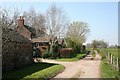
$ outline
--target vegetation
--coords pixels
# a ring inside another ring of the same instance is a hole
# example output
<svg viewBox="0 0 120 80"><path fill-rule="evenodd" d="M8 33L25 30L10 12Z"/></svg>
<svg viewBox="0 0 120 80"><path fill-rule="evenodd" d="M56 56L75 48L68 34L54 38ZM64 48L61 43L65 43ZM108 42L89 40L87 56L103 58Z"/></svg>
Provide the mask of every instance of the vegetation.
<svg viewBox="0 0 120 80"><path fill-rule="evenodd" d="M65 31L65 28L67 28L67 24L68 24L66 15L64 14L64 10L63 10L60 8L59 8L54 4L53 3L47 11L46 14L46 23L47 33L52 36L51 37L50 45L51 43L50 47L50 51L49 52L53 54L54 54L54 48L56 48L58 47L55 47L56 43L57 38L56 40L56 38L64 37L65 33L64 35Z"/></svg>
<svg viewBox="0 0 120 80"><path fill-rule="evenodd" d="M72 58L60 58L55 60L62 61L69 61L67 62L72 61L77 61L85 57L87 55L84 53L82 54L74 54L70 57Z"/></svg>
<svg viewBox="0 0 120 80"><path fill-rule="evenodd" d="M118 48L106 48L105 50L109 53L113 54L114 56L118 57Z"/></svg>
<svg viewBox="0 0 120 80"><path fill-rule="evenodd" d="M108 44L108 43L102 40L93 40L92 42L92 46L94 49L99 48L107 48Z"/></svg>
<svg viewBox="0 0 120 80"><path fill-rule="evenodd" d="M52 77L64 69L64 66L56 64L42 63L36 63L28 67L23 68L23 69L10 72L6 73L3 74L3 79L7 80L6 79L6 78L9 79L19 79L17 80L21 79L24 80L22 79L34 78L39 80L41 77L41 79L44 78L51 78Z"/></svg>
<svg viewBox="0 0 120 80"><path fill-rule="evenodd" d="M72 47L74 49L75 53L80 53L81 51L80 52L83 43L86 41L86 37L87 35L90 31L87 23L78 21L77 21L70 23L68 26L67 36L66 40L67 44L68 47Z"/></svg>
<svg viewBox="0 0 120 80"><path fill-rule="evenodd" d="M95 58L96 54L95 51L92 51L92 58Z"/></svg>
<svg viewBox="0 0 120 80"><path fill-rule="evenodd" d="M92 51L94 49L92 48L86 48L87 51Z"/></svg>
<svg viewBox="0 0 120 80"><path fill-rule="evenodd" d="M100 53L101 57L102 56L101 69L101 77L106 78L119 78L120 80L120 74L119 76L120 72L115 69L115 67L114 67L109 63L108 62L108 61L105 56L105 54L104 54L106 50L111 51L110 53L115 54L113 53L117 53L117 49L103 49Z"/></svg>
<svg viewBox="0 0 120 80"><path fill-rule="evenodd" d="M15 30L18 24L18 16L19 18L20 14L24 14L22 16L24 17L25 21L25 25L27 25L31 27L35 28L36 31L34 32L38 35L42 35L38 32L41 31L41 30L49 35L50 35L51 38L49 42L50 42L48 54L46 54L45 53L45 57L49 55L55 58L58 56L58 52L60 48L62 48L66 47L66 44L59 45L57 40L62 38L69 39L66 41L68 45L67 47L69 48L73 48L75 51L75 53L80 53L81 48L84 41L85 43L86 39L86 34L89 33L90 29L89 31L88 25L87 23L78 21L74 21L73 23L69 23L69 21L63 9L58 7L53 3L46 11L44 14L36 12L34 8L32 8L26 11L21 11L22 9L21 10L16 8L13 10L9 10L5 8L1 8L1 13L2 17L0 17L1 26L7 28L9 28ZM39 55L43 57L44 55Z"/></svg>
<svg viewBox="0 0 120 80"><path fill-rule="evenodd" d="M102 58L101 67L101 77L104 78L118 78L119 77L119 73L115 68L114 69L112 65L108 63L108 61L104 58L103 60Z"/></svg>

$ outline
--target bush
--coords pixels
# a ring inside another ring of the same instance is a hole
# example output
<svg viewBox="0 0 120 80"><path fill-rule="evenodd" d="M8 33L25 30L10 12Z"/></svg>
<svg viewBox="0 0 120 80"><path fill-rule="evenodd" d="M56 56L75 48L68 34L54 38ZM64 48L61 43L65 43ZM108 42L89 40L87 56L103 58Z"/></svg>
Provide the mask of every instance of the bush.
<svg viewBox="0 0 120 80"><path fill-rule="evenodd" d="M81 47L77 45L75 45L74 49L75 53L80 53L81 51Z"/></svg>
<svg viewBox="0 0 120 80"><path fill-rule="evenodd" d="M86 47L87 46L83 45L81 51L85 53L86 51Z"/></svg>
<svg viewBox="0 0 120 80"><path fill-rule="evenodd" d="M92 57L93 59L96 55L95 51L93 51L92 53Z"/></svg>
<svg viewBox="0 0 120 80"><path fill-rule="evenodd" d="M104 51L101 51L99 52L101 56L101 60L102 59L106 58Z"/></svg>
<svg viewBox="0 0 120 80"><path fill-rule="evenodd" d="M41 55L43 57L41 58L46 58L50 57L50 55L48 51L45 52L45 53Z"/></svg>
<svg viewBox="0 0 120 80"><path fill-rule="evenodd" d="M53 48L52 53L49 54L51 54L50 57L50 58L54 58L52 59L59 57L60 57L59 52L59 50L63 47L65 47L65 45L59 44L57 40L53 45L52 48Z"/></svg>

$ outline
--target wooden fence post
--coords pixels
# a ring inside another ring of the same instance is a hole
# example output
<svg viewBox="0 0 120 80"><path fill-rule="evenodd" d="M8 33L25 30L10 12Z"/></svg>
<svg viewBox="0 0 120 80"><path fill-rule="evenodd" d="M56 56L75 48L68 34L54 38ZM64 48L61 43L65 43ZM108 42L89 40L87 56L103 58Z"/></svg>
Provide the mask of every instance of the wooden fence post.
<svg viewBox="0 0 120 80"><path fill-rule="evenodd" d="M108 54L110 53L107 53L107 60L108 58Z"/></svg>
<svg viewBox="0 0 120 80"><path fill-rule="evenodd" d="M117 57L117 71L119 71L119 61Z"/></svg>
<svg viewBox="0 0 120 80"><path fill-rule="evenodd" d="M111 59L110 63L112 64L112 59L113 61L112 57L112 53L111 55Z"/></svg>
<svg viewBox="0 0 120 80"><path fill-rule="evenodd" d="M108 52L108 60L110 63L110 54Z"/></svg>
<svg viewBox="0 0 120 80"><path fill-rule="evenodd" d="M117 66L115 64L115 56L113 56L113 66Z"/></svg>

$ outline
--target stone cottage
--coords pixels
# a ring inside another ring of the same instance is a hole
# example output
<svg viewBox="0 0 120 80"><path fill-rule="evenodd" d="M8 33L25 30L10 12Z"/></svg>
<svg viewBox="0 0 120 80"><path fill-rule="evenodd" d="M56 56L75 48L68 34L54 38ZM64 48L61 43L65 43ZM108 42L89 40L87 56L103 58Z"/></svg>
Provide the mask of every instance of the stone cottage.
<svg viewBox="0 0 120 80"><path fill-rule="evenodd" d="M32 50L32 44L30 40L21 35L16 31L10 29L4 28L3 27L2 40L2 71L5 72L20 68L21 68L28 65L33 63Z"/></svg>

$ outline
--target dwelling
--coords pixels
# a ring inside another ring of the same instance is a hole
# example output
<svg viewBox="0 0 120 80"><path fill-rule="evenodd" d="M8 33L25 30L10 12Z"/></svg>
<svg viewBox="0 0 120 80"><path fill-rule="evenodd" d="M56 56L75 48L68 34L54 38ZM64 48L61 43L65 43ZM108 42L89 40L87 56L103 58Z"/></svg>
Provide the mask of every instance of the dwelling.
<svg viewBox="0 0 120 80"><path fill-rule="evenodd" d="M36 52L35 53L36 49L38 49L41 51L37 53L37 54L41 54L40 55L44 53L47 49L49 49L50 42L51 36L43 36L41 37L34 38L31 40L33 44L33 49L34 47L33 52L34 50L33 55L34 56L36 56Z"/></svg>
<svg viewBox="0 0 120 80"><path fill-rule="evenodd" d="M36 29L27 25L24 24L24 19L21 15L20 18L18 20L18 25L16 29L15 30L19 33L21 33L19 34L29 39L30 40L34 38L41 37L45 36L47 34L45 32L39 29Z"/></svg>
<svg viewBox="0 0 120 80"><path fill-rule="evenodd" d="M28 39L21 35L16 31L6 28L3 28L2 31L3 31L2 36L2 71L5 72L20 68L21 68L28 65L33 63L32 48L32 42Z"/></svg>
<svg viewBox="0 0 120 80"><path fill-rule="evenodd" d="M36 30L33 28L26 25L24 25L24 20L22 16L21 15L19 20L18 18L18 25L16 29L15 29L19 34L20 32L20 36L21 35L30 40L31 40L31 39L36 37Z"/></svg>
<svg viewBox="0 0 120 80"><path fill-rule="evenodd" d="M33 28L34 27L30 27L26 25L24 25L24 20L22 16L21 15L19 20L18 18L18 25L16 29L17 32L21 34L19 35L21 35L28 39L32 41L33 49L33 56L36 56L34 57L39 56L42 54L43 54L48 48L49 50L50 40L55 38L51 38L53 37L49 35L42 30ZM63 39L56 39L58 40L58 44L63 44L64 43Z"/></svg>
<svg viewBox="0 0 120 80"><path fill-rule="evenodd" d="M15 29L19 34L20 32L20 36L21 35L28 39L32 41L33 48L34 52L33 50L33 56L38 56L40 52L41 53L42 51L42 53L48 48L49 44L50 37L42 30L33 28L24 24L24 20L22 16L20 16L20 18L18 20L18 25L16 29Z"/></svg>

